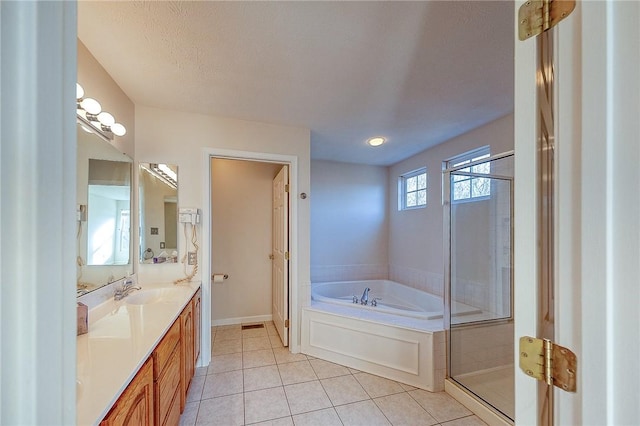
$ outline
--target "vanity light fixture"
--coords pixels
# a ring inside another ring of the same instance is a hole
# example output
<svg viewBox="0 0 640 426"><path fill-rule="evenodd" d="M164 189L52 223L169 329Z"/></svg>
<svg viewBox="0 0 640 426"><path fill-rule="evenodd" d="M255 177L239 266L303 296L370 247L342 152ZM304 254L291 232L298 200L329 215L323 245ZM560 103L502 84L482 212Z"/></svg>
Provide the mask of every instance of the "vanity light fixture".
<svg viewBox="0 0 640 426"><path fill-rule="evenodd" d="M370 146L375 147L382 145L386 141L385 138L381 137L373 137L369 139L368 140L367 142Z"/></svg>
<svg viewBox="0 0 640 426"><path fill-rule="evenodd" d="M151 174L167 185L174 189L177 189L177 175L175 171L165 164L161 163L150 163L148 169L145 164L141 164L141 167L146 170Z"/></svg>
<svg viewBox="0 0 640 426"><path fill-rule="evenodd" d="M76 86L77 114L79 121L85 124L89 124L99 132L99 134L109 140L113 140L113 136L124 136L126 133L126 128L121 124L116 122L112 114L102 110L100 103L96 100L92 98L84 98L85 92L81 85L77 82Z"/></svg>

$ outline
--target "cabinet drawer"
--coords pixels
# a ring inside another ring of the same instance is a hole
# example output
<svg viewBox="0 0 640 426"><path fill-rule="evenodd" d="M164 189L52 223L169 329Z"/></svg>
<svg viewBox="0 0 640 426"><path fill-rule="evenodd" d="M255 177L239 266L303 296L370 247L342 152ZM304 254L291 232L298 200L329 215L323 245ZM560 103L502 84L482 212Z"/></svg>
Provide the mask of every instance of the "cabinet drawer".
<svg viewBox="0 0 640 426"><path fill-rule="evenodd" d="M177 319L167 332L165 336L158 345L153 353L154 361L154 377L158 377L165 367L166 362L171 356L180 339L180 321Z"/></svg>
<svg viewBox="0 0 640 426"><path fill-rule="evenodd" d="M166 368L161 373L155 384L155 394L158 407L157 415L159 424L162 424L165 418L172 408L172 402L180 388L180 348L177 344L166 364Z"/></svg>

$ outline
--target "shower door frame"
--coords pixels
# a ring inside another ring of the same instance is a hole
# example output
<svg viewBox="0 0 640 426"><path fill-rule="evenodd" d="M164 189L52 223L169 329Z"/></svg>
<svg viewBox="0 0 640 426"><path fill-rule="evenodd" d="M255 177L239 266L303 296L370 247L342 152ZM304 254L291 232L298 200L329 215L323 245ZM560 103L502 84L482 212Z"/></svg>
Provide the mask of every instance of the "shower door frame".
<svg viewBox="0 0 640 426"><path fill-rule="evenodd" d="M444 317L445 340L447 363L447 377L458 385L460 389L494 412L508 419L506 415L462 384L451 375L451 261L451 174L455 173L462 176L485 178L510 181L511 194L510 199L510 265L510 315L506 317L476 321L453 325L457 328L468 328L491 324L502 324L514 321L514 202L513 193L514 177L488 173L460 172L460 170L472 167L479 164L490 163L494 161L514 157L514 149L485 158L460 165L443 169L443 191L442 195L443 209L443 248L444 270Z"/></svg>

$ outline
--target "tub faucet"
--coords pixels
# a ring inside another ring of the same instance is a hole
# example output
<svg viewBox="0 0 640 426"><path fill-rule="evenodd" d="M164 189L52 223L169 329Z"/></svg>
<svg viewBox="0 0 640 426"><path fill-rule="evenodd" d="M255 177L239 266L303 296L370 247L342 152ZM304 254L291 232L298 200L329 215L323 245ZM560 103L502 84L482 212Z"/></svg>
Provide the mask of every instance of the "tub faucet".
<svg viewBox="0 0 640 426"><path fill-rule="evenodd" d="M371 289L367 287L364 291L362 296L360 300L360 303L363 305L367 305L368 303L368 294L370 290Z"/></svg>

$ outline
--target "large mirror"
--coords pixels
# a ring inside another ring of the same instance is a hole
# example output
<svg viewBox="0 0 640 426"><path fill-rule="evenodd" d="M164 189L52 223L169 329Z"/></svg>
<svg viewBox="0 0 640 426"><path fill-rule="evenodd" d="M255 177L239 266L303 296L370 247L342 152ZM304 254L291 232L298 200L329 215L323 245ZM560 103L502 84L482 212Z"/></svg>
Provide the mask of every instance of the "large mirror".
<svg viewBox="0 0 640 426"><path fill-rule="evenodd" d="M157 163L140 163L139 169L140 243L140 263L150 264L167 263L174 263L178 262L177 215L177 197L178 169L176 165Z"/></svg>
<svg viewBox="0 0 640 426"><path fill-rule="evenodd" d="M82 295L133 273L131 226L131 191L132 159L119 151L115 147L91 130L91 126L78 122L77 137L78 144L77 157L77 278L78 295Z"/></svg>

